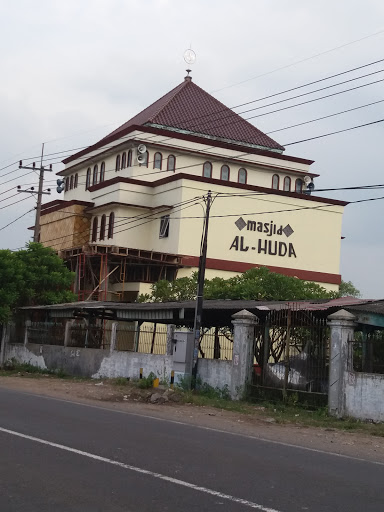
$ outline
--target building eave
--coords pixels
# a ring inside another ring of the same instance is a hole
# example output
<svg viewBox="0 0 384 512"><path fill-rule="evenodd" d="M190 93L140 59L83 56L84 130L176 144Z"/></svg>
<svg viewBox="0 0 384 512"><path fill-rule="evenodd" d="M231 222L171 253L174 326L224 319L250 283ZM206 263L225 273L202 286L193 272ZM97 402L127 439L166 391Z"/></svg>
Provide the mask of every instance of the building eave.
<svg viewBox="0 0 384 512"><path fill-rule="evenodd" d="M324 203L332 205L345 206L349 204L348 202L316 196L273 189L252 185L242 184L235 182L224 182L221 180L192 175L182 173L178 173L171 176L160 179L152 182L141 180L137 180L133 178L127 178L119 176L90 187L89 190L92 192L111 186L118 183L126 183L153 188L161 186L165 184L180 180L186 180L222 186L238 189L260 192L267 194L276 195L309 201Z"/></svg>
<svg viewBox="0 0 384 512"><path fill-rule="evenodd" d="M125 130L115 135L108 137L85 149L75 154L68 157L62 161L65 165L109 144L136 130L157 135L167 136L173 138L185 140L193 142L206 144L208 139L201 136L181 133L167 129L144 125L134 125L129 127ZM311 165L315 161L287 155L268 150L252 148L244 144L219 141L220 140L209 139L212 146L218 147L224 149L230 149L238 151L241 147L246 148L248 154L254 154L307 165ZM81 164L85 164L84 160Z"/></svg>

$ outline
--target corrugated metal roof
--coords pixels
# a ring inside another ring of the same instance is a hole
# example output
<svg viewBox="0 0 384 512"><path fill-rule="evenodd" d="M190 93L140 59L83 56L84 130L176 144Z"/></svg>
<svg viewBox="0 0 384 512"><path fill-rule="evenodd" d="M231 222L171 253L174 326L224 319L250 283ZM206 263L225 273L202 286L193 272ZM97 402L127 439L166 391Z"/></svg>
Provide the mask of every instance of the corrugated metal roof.
<svg viewBox="0 0 384 512"><path fill-rule="evenodd" d="M372 305L379 303L384 305L384 301L376 301L368 299L360 299L352 297L344 297L330 300L325 299L313 301L306 300L294 301L267 301L245 300L204 300L204 309L225 310L238 309L236 310L248 309L273 310L284 309L288 307L305 310L324 310L336 307L362 307L366 304ZM129 303L102 301L82 301L76 302L43 306L32 306L19 308L23 310L39 310L72 309L95 310L99 309L120 310L149 310L182 309L193 309L195 306L195 301L144 303Z"/></svg>

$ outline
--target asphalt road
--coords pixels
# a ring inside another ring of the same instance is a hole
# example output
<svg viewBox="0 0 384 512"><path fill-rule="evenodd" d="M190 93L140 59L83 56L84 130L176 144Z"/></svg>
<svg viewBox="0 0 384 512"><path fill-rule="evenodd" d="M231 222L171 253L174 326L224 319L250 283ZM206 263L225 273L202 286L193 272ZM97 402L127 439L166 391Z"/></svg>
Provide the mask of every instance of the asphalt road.
<svg viewBox="0 0 384 512"><path fill-rule="evenodd" d="M326 512L380 512L384 510L384 465L275 443L184 424L27 394L0 388L0 512L49 512L95 512L230 511L261 510L267 512L296 512L301 511Z"/></svg>

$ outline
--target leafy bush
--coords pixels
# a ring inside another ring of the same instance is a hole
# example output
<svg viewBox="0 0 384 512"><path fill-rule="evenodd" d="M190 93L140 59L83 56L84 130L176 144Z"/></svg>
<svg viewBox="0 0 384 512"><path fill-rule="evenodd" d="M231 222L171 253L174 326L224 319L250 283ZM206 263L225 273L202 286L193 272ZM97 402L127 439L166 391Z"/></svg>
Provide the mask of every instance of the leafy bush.
<svg viewBox="0 0 384 512"><path fill-rule="evenodd" d="M148 389L153 387L154 380L156 379L156 375L152 372L146 377L143 377L143 378L137 381L137 387L139 387L141 389Z"/></svg>

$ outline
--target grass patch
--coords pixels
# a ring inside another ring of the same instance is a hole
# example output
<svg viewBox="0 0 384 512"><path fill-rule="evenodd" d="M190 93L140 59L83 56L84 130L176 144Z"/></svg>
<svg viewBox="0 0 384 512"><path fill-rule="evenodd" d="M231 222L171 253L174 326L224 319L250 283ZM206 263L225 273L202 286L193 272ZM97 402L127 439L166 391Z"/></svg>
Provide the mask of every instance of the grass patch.
<svg viewBox="0 0 384 512"><path fill-rule="evenodd" d="M148 389L153 387L154 380L156 379L156 375L152 372L146 377L143 377L143 378L136 381L133 383L140 389Z"/></svg>
<svg viewBox="0 0 384 512"><path fill-rule="evenodd" d="M277 423L284 424L294 424L309 427L314 427L354 432L363 432L367 434L384 437L384 423L376 423L350 418L339 419L329 415L326 407L323 407L311 410L300 407L282 403L280 404L265 402L261 402L258 409L264 408L264 413L275 419Z"/></svg>
<svg viewBox="0 0 384 512"><path fill-rule="evenodd" d="M384 437L384 423L376 423L349 418L339 419L328 414L327 406L311 407L303 407L303 404L297 402L294 396L289 399L287 403L279 402L272 402L265 400L261 400L256 404L249 401L234 401L230 400L226 390L220 390L207 386L197 386L195 390L185 389L186 386L177 390L180 395L180 402L202 407L211 407L233 412L250 417L257 417L262 419L273 418L276 424L293 424L305 427L311 427L367 434L380 437Z"/></svg>
<svg viewBox="0 0 384 512"><path fill-rule="evenodd" d="M0 372L0 376L21 375L28 374L29 378L33 376L39 377L43 375L56 377L61 379L69 377L67 373L61 368L55 370L43 369L29 363L20 363L13 359L6 362L3 368Z"/></svg>
<svg viewBox="0 0 384 512"><path fill-rule="evenodd" d="M110 381L111 383L117 386L126 386L131 383L129 378L121 377L116 377L118 378L110 379Z"/></svg>

